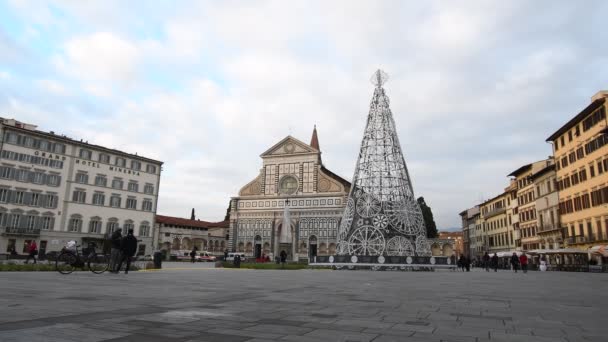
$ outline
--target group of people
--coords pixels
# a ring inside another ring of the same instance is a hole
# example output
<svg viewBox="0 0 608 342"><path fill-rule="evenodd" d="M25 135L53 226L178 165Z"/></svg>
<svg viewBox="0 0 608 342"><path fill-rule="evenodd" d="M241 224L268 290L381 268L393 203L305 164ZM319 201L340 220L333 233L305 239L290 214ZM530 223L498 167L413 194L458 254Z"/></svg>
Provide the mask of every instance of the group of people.
<svg viewBox="0 0 608 342"><path fill-rule="evenodd" d="M111 236L111 249L110 272L113 273L119 273L123 263L126 262L125 274L127 274L130 267L131 261L137 250L137 240L133 234L133 229L129 229L126 236L122 237L122 229L118 228Z"/></svg>
<svg viewBox="0 0 608 342"><path fill-rule="evenodd" d="M528 259L525 253L523 253L519 256L514 252L510 259L510 263L514 272L516 273L520 267L524 273L527 273ZM482 259L483 263L483 266L488 273L491 267L495 272L497 272L499 261L499 259L496 252L492 257L486 251Z"/></svg>

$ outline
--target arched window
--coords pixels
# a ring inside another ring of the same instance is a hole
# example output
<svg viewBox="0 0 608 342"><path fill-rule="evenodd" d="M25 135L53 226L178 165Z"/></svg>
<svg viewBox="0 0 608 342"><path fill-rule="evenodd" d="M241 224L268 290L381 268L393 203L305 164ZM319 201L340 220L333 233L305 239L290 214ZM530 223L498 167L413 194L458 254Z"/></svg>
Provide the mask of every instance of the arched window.
<svg viewBox="0 0 608 342"><path fill-rule="evenodd" d="M146 237L150 236L150 226L148 221L142 221L140 224L139 232L139 236Z"/></svg>
<svg viewBox="0 0 608 342"><path fill-rule="evenodd" d="M134 222L132 220L128 219L126 220L125 221L123 227L124 229L123 234L126 234L129 230L130 229L134 229Z"/></svg>
<svg viewBox="0 0 608 342"><path fill-rule="evenodd" d="M106 231L108 234L112 234L115 230L119 228L118 221L118 219L114 217L113 217L109 219L108 220L106 227Z"/></svg>
<svg viewBox="0 0 608 342"><path fill-rule="evenodd" d="M82 228L82 216L78 214L72 214L68 223L68 231L71 232L80 232Z"/></svg>
<svg viewBox="0 0 608 342"><path fill-rule="evenodd" d="M102 225L101 218L97 216L94 216L93 218L92 216L89 222L89 233L96 234L101 234L101 229Z"/></svg>

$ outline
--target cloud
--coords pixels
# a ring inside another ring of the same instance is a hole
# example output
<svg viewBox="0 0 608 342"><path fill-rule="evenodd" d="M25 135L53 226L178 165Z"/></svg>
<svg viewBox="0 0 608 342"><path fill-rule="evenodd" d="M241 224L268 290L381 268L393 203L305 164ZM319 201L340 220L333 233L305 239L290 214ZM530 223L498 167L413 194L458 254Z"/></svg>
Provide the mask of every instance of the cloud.
<svg viewBox="0 0 608 342"><path fill-rule="evenodd" d="M424 197L433 210L439 228L460 225L459 212L497 194L509 184L506 175L523 164L543 158L552 152L543 140L582 108L607 78L605 38L602 13L608 6L601 1L585 7L567 3L496 2L463 1L453 4L444 2L360 1L329 1L184 2L169 5L144 3L59 1L51 3L13 3L13 14L40 37L25 45L34 51L29 62L40 67L32 73L13 57L2 67L12 80L0 83L0 111L29 120L47 130L66 133L97 143L165 161L159 200L159 213L184 216L195 206L202 219L222 220L229 198L258 174L262 162L258 155L288 134L308 142L314 123L318 128L324 164L345 178L352 177L373 88L367 81L378 66L388 72L391 78L386 87L416 194ZM0 47L9 46L15 57L24 53L19 37L28 32L0 32ZM51 47L28 46L44 40Z"/></svg>

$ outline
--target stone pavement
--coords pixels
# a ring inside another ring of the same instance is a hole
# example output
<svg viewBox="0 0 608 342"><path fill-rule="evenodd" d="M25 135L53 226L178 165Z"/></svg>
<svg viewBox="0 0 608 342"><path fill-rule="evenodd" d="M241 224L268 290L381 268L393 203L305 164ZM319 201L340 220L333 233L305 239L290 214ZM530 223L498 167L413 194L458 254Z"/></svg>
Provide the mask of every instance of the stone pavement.
<svg viewBox="0 0 608 342"><path fill-rule="evenodd" d="M202 268L187 270L177 268L159 271L96 275L89 272L80 272L65 276L51 272L27 273L0 273L0 341L57 341L165 341L169 342L236 341L260 342L265 341L378 341L608 341L607 307L608 303L608 274L546 272L512 273L507 271L486 273L478 270L468 273L444 271L420 272L331 271L327 270L266 271Z"/></svg>

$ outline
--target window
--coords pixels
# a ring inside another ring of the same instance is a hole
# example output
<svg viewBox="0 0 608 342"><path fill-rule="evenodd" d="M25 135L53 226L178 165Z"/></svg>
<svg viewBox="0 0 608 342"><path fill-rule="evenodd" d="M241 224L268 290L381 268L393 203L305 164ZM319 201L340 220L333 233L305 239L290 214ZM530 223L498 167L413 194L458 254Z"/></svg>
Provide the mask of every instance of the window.
<svg viewBox="0 0 608 342"><path fill-rule="evenodd" d="M156 166L148 164L146 167L146 172L151 173L156 173Z"/></svg>
<svg viewBox="0 0 608 342"><path fill-rule="evenodd" d="M590 172L590 176L593 177L595 177L595 170L594 165L590 165L589 168Z"/></svg>
<svg viewBox="0 0 608 342"><path fill-rule="evenodd" d="M152 184L146 183L144 187L144 193L149 194L153 194L154 192L154 186Z"/></svg>
<svg viewBox="0 0 608 342"><path fill-rule="evenodd" d="M139 171L140 169L141 171L141 163L138 161L132 160L131 163L131 169Z"/></svg>
<svg viewBox="0 0 608 342"><path fill-rule="evenodd" d="M15 191L15 197L13 202L16 204L24 204L24 191Z"/></svg>
<svg viewBox="0 0 608 342"><path fill-rule="evenodd" d="M106 187L107 185L107 180L106 176L102 175L97 175L95 178L95 185L97 186L101 186Z"/></svg>
<svg viewBox="0 0 608 342"><path fill-rule="evenodd" d="M126 159L122 158L117 158L119 157L115 158L115 165L119 167L125 167L126 163Z"/></svg>
<svg viewBox="0 0 608 342"><path fill-rule="evenodd" d="M99 162L109 164L110 162L110 156L108 154L100 153L99 156Z"/></svg>
<svg viewBox="0 0 608 342"><path fill-rule="evenodd" d="M129 209L136 209L137 204L137 200L134 198L128 198L126 202L126 208Z"/></svg>
<svg viewBox="0 0 608 342"><path fill-rule="evenodd" d="M98 217L95 217L94 219L93 217L89 223L89 233L96 234L100 234L101 232L101 227L102 223Z"/></svg>
<svg viewBox="0 0 608 342"><path fill-rule="evenodd" d="M53 145L53 152L56 153L64 154L66 149L65 146L65 145L57 143Z"/></svg>
<svg viewBox="0 0 608 342"><path fill-rule="evenodd" d="M80 158L90 160L92 159L92 152L89 150L84 149L80 149L79 156Z"/></svg>
<svg viewBox="0 0 608 342"><path fill-rule="evenodd" d="M112 187L116 189L122 189L123 187L123 181L121 179L115 178L112 182Z"/></svg>
<svg viewBox="0 0 608 342"><path fill-rule="evenodd" d="M32 215L28 215L27 218L26 228L29 230L33 230L35 226L36 216Z"/></svg>
<svg viewBox="0 0 608 342"><path fill-rule="evenodd" d="M44 151L51 151L52 144L49 142L44 140L40 140L39 144L39 148Z"/></svg>
<svg viewBox="0 0 608 342"><path fill-rule="evenodd" d="M27 182L29 177L29 171L25 170L17 170L16 176L16 180L22 182Z"/></svg>
<svg viewBox="0 0 608 342"><path fill-rule="evenodd" d="M10 226L13 227L19 227L20 219L21 219L21 215L16 213L12 214L11 215Z"/></svg>
<svg viewBox="0 0 608 342"><path fill-rule="evenodd" d="M13 144L17 144L18 140L18 135L14 133L10 132L6 134L6 141Z"/></svg>
<svg viewBox="0 0 608 342"><path fill-rule="evenodd" d="M83 172L78 172L76 175L76 179L75 179L77 183L86 184L88 183L88 174L82 173Z"/></svg>
<svg viewBox="0 0 608 342"><path fill-rule="evenodd" d="M47 185L52 186L59 186L61 177L57 175L47 175L46 179L47 183Z"/></svg>
<svg viewBox="0 0 608 342"><path fill-rule="evenodd" d="M76 217L74 216L69 220L68 227L68 231L71 232L80 232L81 230L82 225L82 221L80 217Z"/></svg>
<svg viewBox="0 0 608 342"><path fill-rule="evenodd" d="M41 229L44 230L52 230L53 226L53 218L49 216L43 216L41 220Z"/></svg>
<svg viewBox="0 0 608 342"><path fill-rule="evenodd" d="M148 199L144 199L142 203L142 210L147 211L152 211L152 201Z"/></svg>
<svg viewBox="0 0 608 342"><path fill-rule="evenodd" d="M139 236L148 237L150 233L150 227L147 222L143 222L140 226L139 232Z"/></svg>
<svg viewBox="0 0 608 342"><path fill-rule="evenodd" d="M126 220L124 225L124 229L123 233L127 234L126 233L131 229L134 229L134 226L133 221L129 220Z"/></svg>
<svg viewBox="0 0 608 342"><path fill-rule="evenodd" d="M56 195L52 195L48 194L50 195L46 195L45 207L48 208L56 208L57 206L58 197Z"/></svg>
<svg viewBox="0 0 608 342"><path fill-rule="evenodd" d="M44 184L44 174L41 172L34 172L32 173L31 174L32 182L35 184Z"/></svg>
<svg viewBox="0 0 608 342"><path fill-rule="evenodd" d="M32 193L31 196L30 205L33 206L39 206L40 197L40 193Z"/></svg>
<svg viewBox="0 0 608 342"><path fill-rule="evenodd" d="M73 196L72 201L74 202L81 203L85 203L86 197L86 192L82 190L76 190L73 192Z"/></svg>
<svg viewBox="0 0 608 342"><path fill-rule="evenodd" d="M0 202L5 203L9 201L10 190L9 190L5 188L0 188Z"/></svg>
<svg viewBox="0 0 608 342"><path fill-rule="evenodd" d="M3 178L8 179L12 179L14 174L14 169L13 169L9 167L0 167L0 177Z"/></svg>
<svg viewBox="0 0 608 342"><path fill-rule="evenodd" d="M138 190L138 183L133 181L130 181L128 184L128 190L130 191L137 192Z"/></svg>
<svg viewBox="0 0 608 342"><path fill-rule="evenodd" d="M572 140L572 131L568 131L568 141L571 142Z"/></svg>
<svg viewBox="0 0 608 342"><path fill-rule="evenodd" d="M120 207L121 205L121 197L118 195L112 195L110 199L110 206L113 207Z"/></svg>
<svg viewBox="0 0 608 342"><path fill-rule="evenodd" d="M107 224L107 230L106 228L107 233L111 234L118 228L118 224L117 219L113 218L109 220Z"/></svg>
<svg viewBox="0 0 608 342"><path fill-rule="evenodd" d="M102 193L94 193L93 198L93 204L96 205L103 206L105 203L105 195Z"/></svg>

